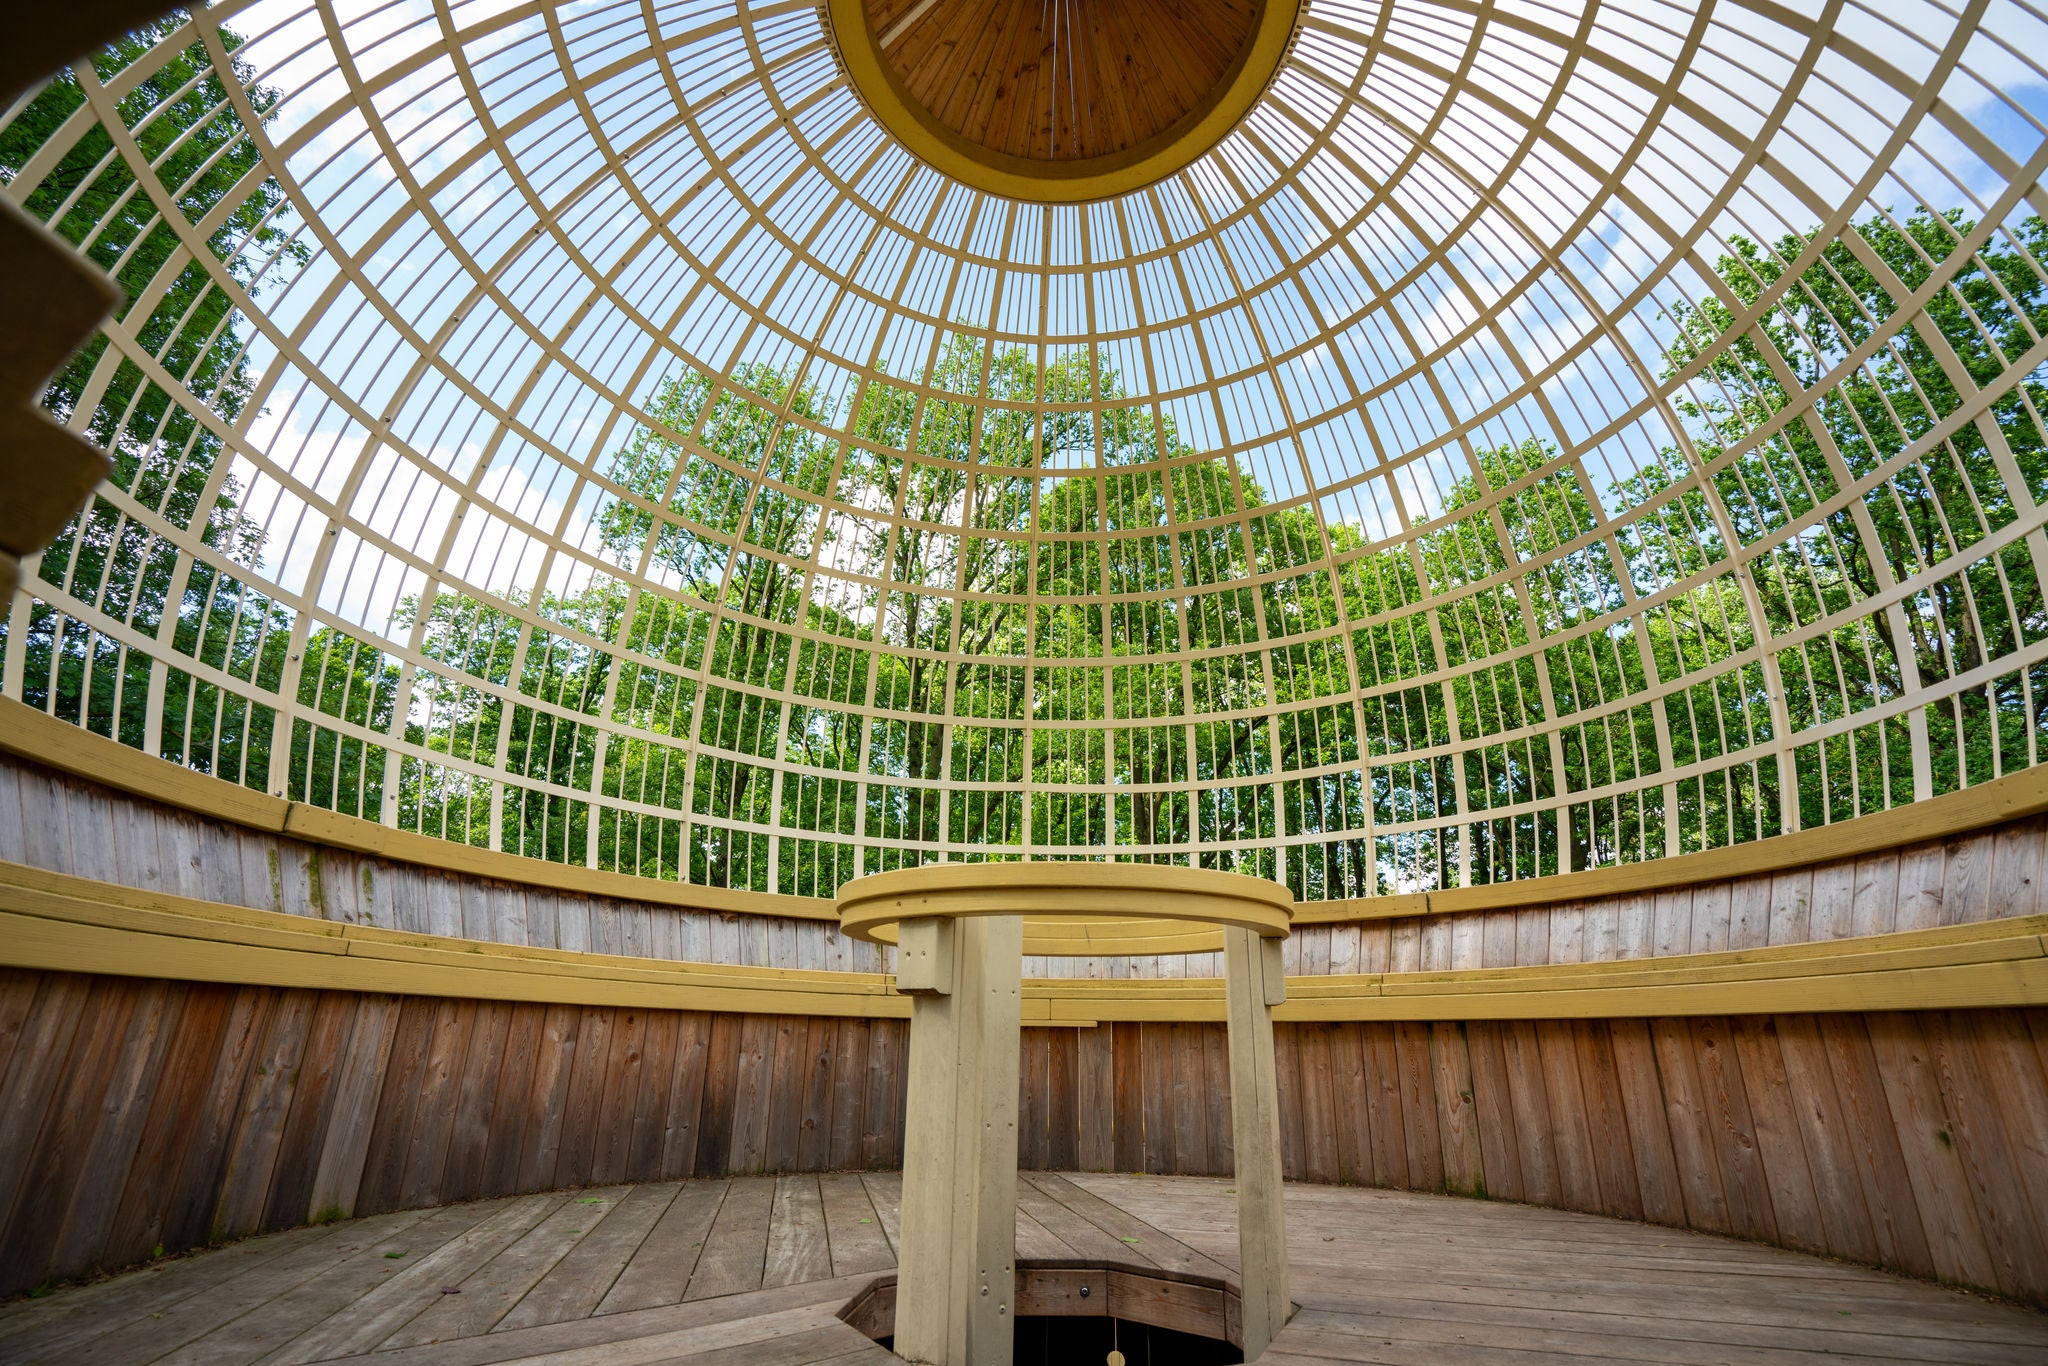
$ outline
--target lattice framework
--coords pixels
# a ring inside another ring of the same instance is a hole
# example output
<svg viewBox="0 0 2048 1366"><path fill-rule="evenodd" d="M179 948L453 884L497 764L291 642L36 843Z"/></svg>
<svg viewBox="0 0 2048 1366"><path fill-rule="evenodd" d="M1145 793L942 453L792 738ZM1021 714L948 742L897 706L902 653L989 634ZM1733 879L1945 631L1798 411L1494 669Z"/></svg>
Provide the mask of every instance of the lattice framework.
<svg viewBox="0 0 2048 1366"><path fill-rule="evenodd" d="M1142 857L1257 871L1314 898L1486 881L1725 844L1931 796L2036 762L2047 617L2037 576L2048 484L2040 415L2048 288L2041 266L2045 24L2030 6L1316 3L1267 99L1214 153L1165 183L1105 204L1046 209L949 185L883 136L847 89L810 5L280 3L214 5L8 112L7 190L122 278L134 301L52 402L126 458L76 532L46 554L7 619L0 689L139 747L316 805L523 854L771 891L826 895L855 873L950 857Z"/></svg>

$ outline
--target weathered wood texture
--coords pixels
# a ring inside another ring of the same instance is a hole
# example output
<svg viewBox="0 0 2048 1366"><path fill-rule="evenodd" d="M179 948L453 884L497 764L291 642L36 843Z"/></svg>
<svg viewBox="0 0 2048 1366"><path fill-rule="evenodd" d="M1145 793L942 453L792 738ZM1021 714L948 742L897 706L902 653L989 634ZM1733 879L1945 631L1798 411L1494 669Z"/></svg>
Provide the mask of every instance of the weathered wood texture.
<svg viewBox="0 0 2048 1366"><path fill-rule="evenodd" d="M1275 1025L1283 1158L1288 1179L1480 1195L1742 1236L2048 1303L2048 1009L1588 1021ZM1108 1151L1113 1169L1178 1174L1231 1173L1223 1027L1180 1023L1026 1032L1020 1162L1031 1169ZM1090 1069L1073 1082L1045 1083L1071 1069Z"/></svg>
<svg viewBox="0 0 2048 1366"><path fill-rule="evenodd" d="M848 938L828 921L683 909L446 873L406 862L344 851L217 820L117 791L0 752L0 859L126 886L347 923L524 946L724 964L876 972L892 970L893 950Z"/></svg>
<svg viewBox="0 0 2048 1366"><path fill-rule="evenodd" d="M892 968L894 951L850 939L828 922L773 916L702 912L460 876L215 821L0 754L0 859L115 883L337 921L512 944L712 963L880 972ZM2037 914L2048 815L1848 860L1696 886L1532 907L1299 927L1283 947L1289 975L1432 971L1613 961L1829 940ZM1174 979L1223 977L1219 953L1024 958L1026 978Z"/></svg>
<svg viewBox="0 0 2048 1366"><path fill-rule="evenodd" d="M743 1173L891 1168L901 1165L905 1022L538 1006L0 970L0 1295L214 1241L332 1218L559 1188Z"/></svg>
<svg viewBox="0 0 2048 1366"><path fill-rule="evenodd" d="M891 1168L901 1163L907 1030L902 1022L515 1005L0 971L0 1294L225 1238L332 1217L574 1186L745 1173ZM1507 1023L1276 1025L1284 1168L1289 1178L1470 1193L1729 1233L2048 1302L2048 1010ZM1220 1175L1232 1171L1227 1050L1222 1026L1179 1023L1022 1031L1020 1165Z"/></svg>
<svg viewBox="0 0 2048 1366"><path fill-rule="evenodd" d="M897 1286L874 1278L894 1265L898 1176L872 1173L691 1180L542 1193L272 1234L0 1308L0 1360L15 1366L242 1366L344 1361L364 1366L869 1366L899 1362L867 1339L892 1327ZM2027 1363L2048 1359L2048 1315L1779 1249L1570 1213L1409 1193L1293 1184L1286 1192L1295 1315L1260 1363L1325 1366L1332 1362L1690 1362ZM1227 1261L1236 1254L1232 1182L1213 1179L1042 1173L1020 1177L1014 1232L1021 1257L1020 1312L1112 1315L1134 1321L1234 1338L1239 1306Z"/></svg>
<svg viewBox="0 0 2048 1366"><path fill-rule="evenodd" d="M1286 972L1292 976L1361 973L1431 972L1617 961L1833 940L2038 914L2047 817L2037 816L1876 854L1720 882L1536 906L1346 923L1298 925L1284 947ZM1221 977L1221 952L1147 956L1026 958L1026 977L1118 979Z"/></svg>

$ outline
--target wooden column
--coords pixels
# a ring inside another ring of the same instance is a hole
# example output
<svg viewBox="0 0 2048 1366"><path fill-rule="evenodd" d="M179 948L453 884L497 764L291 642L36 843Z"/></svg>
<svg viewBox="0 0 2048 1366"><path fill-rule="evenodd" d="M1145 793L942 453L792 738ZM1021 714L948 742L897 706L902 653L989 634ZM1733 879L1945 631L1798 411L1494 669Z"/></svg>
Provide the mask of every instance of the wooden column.
<svg viewBox="0 0 2048 1366"><path fill-rule="evenodd" d="M1287 1320L1289 1309L1276 1067L1271 1011L1286 996L1280 942L1234 926L1223 928L1235 1173L1238 1199L1243 1347L1245 1360L1256 1360Z"/></svg>
<svg viewBox="0 0 2048 1366"><path fill-rule="evenodd" d="M1022 919L1017 916L906 919L900 926L897 989L913 996L895 1344L899 1357L930 1366L1010 1366L1013 1353Z"/></svg>

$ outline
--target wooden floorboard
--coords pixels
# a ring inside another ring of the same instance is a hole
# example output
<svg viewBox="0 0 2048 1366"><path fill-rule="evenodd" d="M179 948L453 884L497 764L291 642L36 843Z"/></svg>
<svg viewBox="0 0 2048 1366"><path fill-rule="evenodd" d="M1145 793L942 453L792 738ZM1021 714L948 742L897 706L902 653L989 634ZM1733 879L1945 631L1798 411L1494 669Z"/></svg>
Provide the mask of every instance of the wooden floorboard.
<svg viewBox="0 0 2048 1366"><path fill-rule="evenodd" d="M881 1271L895 1266L894 1252L863 1181L855 1174L837 1173L818 1177L827 1230L832 1274L838 1276Z"/></svg>
<svg viewBox="0 0 2048 1366"><path fill-rule="evenodd" d="M347 1361L366 1366L612 1366L664 1362L758 1366L859 1366L896 1360L835 1317L839 1307L894 1263L902 1184L896 1174L861 1173L681 1181L540 1194L274 1234L0 1309L0 1362L186 1366ZM1311 1366L1346 1361L1471 1363L1912 1361L2004 1365L2048 1361L2048 1314L1838 1262L1682 1230L1516 1205L1354 1188L1288 1187L1291 1290L1301 1310L1275 1340L1264 1366ZM1236 1263L1234 1189L1223 1179L1025 1172L1019 1182L1018 1246L1020 1257L1088 1257L1206 1275L1230 1275Z"/></svg>
<svg viewBox="0 0 2048 1366"><path fill-rule="evenodd" d="M616 1313L681 1303L729 1183L722 1179L687 1182L674 1196L641 1246L633 1253L597 1306L598 1314Z"/></svg>
<svg viewBox="0 0 2048 1366"><path fill-rule="evenodd" d="M499 1332L590 1317L615 1286L629 1263L674 1202L680 1188L674 1182L631 1187L593 1230L586 1234L542 1277L492 1329Z"/></svg>

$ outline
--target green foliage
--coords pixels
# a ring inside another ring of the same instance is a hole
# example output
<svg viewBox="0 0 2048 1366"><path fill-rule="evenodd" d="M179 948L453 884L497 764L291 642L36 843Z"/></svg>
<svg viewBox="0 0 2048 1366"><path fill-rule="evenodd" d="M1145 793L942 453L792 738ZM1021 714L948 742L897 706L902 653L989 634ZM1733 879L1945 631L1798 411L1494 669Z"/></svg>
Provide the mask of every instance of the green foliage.
<svg viewBox="0 0 2048 1366"><path fill-rule="evenodd" d="M190 255L181 234L159 213L158 196L188 225L220 217L201 245L252 296L266 271L273 282L308 255L291 237L282 190L272 178L256 176L261 161L201 43L163 52L157 45L185 23L174 15L116 41L94 61L102 80L141 60L161 61L122 98L118 111L143 160L138 165L103 124L79 115L87 99L75 75L65 72L45 87L0 131L0 180L11 184L47 151L48 167L23 199L24 207L115 277L126 297L116 316L153 363L210 411L209 417L184 406L131 356L102 375L109 339L96 335L50 382L44 402L62 420L91 404L85 431L114 457L113 481L169 526L195 532L229 562L255 570L262 562L265 529L241 512L239 483L216 469L226 450L217 428L239 416L253 387L240 317L231 298ZM195 565L174 601L176 557L153 529L99 498L88 507L42 556L40 576L121 621L152 632L171 611L173 651L275 692L289 617L234 577ZM142 738L151 664L57 614L39 611L25 624L29 678L51 679L56 698L33 690L28 700L135 744ZM268 769L270 708L172 669L165 704L165 753L195 766L261 784ZM260 117L276 105L278 93L250 83L254 72L237 62L232 73ZM222 45L232 53L242 38L222 28Z"/></svg>

